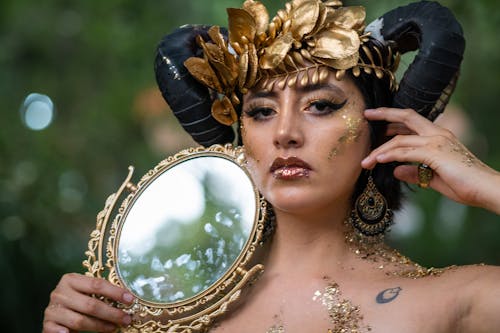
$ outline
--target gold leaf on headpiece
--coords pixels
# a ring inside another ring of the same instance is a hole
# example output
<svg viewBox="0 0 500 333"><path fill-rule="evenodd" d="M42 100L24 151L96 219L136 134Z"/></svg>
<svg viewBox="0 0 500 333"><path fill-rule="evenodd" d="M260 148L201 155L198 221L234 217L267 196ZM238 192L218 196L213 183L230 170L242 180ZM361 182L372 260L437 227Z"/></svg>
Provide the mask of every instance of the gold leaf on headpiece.
<svg viewBox="0 0 500 333"><path fill-rule="evenodd" d="M294 40L291 33L289 32L276 38L274 42L269 46L264 49L264 53L261 57L260 62L260 67L264 69L272 69L277 67L281 63L293 44Z"/></svg>
<svg viewBox="0 0 500 333"><path fill-rule="evenodd" d="M238 74L236 70L235 71L233 66L229 67L228 67L226 63L217 61L213 59L211 63L213 67L218 74L218 77L221 83L225 86L234 86Z"/></svg>
<svg viewBox="0 0 500 333"><path fill-rule="evenodd" d="M332 68L339 70L343 70L351 68L356 65L358 64L360 58L358 52L355 53L355 54L338 59L332 59L322 58L316 57L315 60L320 63Z"/></svg>
<svg viewBox="0 0 500 333"><path fill-rule="evenodd" d="M324 5L334 7L342 6L343 5L342 1L338 0L325 0L323 1Z"/></svg>
<svg viewBox="0 0 500 333"><path fill-rule="evenodd" d="M325 28L327 19L330 11L331 11L335 10L322 4L320 4L319 9L319 13L317 21L316 19L316 24L314 28L308 35L310 36L314 35L319 31Z"/></svg>
<svg viewBox="0 0 500 333"><path fill-rule="evenodd" d="M293 10L291 25L291 29L293 36L296 40L301 40L303 36L304 36L311 32L315 28L316 24L320 11L320 6L319 2L315 1L306 1Z"/></svg>
<svg viewBox="0 0 500 333"><path fill-rule="evenodd" d="M249 42L253 44L256 31L256 22L254 18L249 12L244 9L236 8L227 8L228 17L229 39L231 44L234 43L238 43L241 47Z"/></svg>
<svg viewBox="0 0 500 333"><path fill-rule="evenodd" d="M217 99L213 102L212 106L211 111L212 116L220 123L230 126L237 121L237 114L230 100L227 96L223 96L222 100Z"/></svg>
<svg viewBox="0 0 500 333"><path fill-rule="evenodd" d="M238 82L240 90L244 87L246 80L248 72L248 64L249 60L248 49L248 45L246 45L245 50L246 51L239 56Z"/></svg>
<svg viewBox="0 0 500 333"><path fill-rule="evenodd" d="M201 45L204 51L204 55L208 57L212 63L212 61L220 62L224 62L224 54L221 48L220 49L217 45L210 43L202 43Z"/></svg>
<svg viewBox="0 0 500 333"><path fill-rule="evenodd" d="M223 49L226 47L226 43L223 36L220 31L220 27L218 26L213 26L208 30L208 34L214 43L222 49Z"/></svg>
<svg viewBox="0 0 500 333"><path fill-rule="evenodd" d="M266 32L269 24L269 15L267 10L265 6L261 2L252 0L246 0L243 5L243 9L249 12L253 17L255 21L256 27L256 31L257 35L261 35L261 34Z"/></svg>
<svg viewBox="0 0 500 333"><path fill-rule="evenodd" d="M185 66L193 77L194 77L203 84L221 93L223 90L219 81L215 73L206 60L201 58L192 57L187 59L184 63Z"/></svg>
<svg viewBox="0 0 500 333"><path fill-rule="evenodd" d="M245 85L245 87L252 87L255 83L257 79L258 69L259 65L258 60L259 62L256 48L254 44L249 44L248 55L249 59L248 64L248 70L247 77Z"/></svg>
<svg viewBox="0 0 500 333"><path fill-rule="evenodd" d="M310 50L311 56L323 58L338 59L349 57L358 52L360 45L359 35L354 30L347 30L339 28L321 31L315 37L315 47ZM354 62L350 67L355 66Z"/></svg>
<svg viewBox="0 0 500 333"><path fill-rule="evenodd" d="M349 7L343 7L338 9L331 13L329 19L328 17L329 22L333 22L337 26L348 30L353 29L357 31L363 29L366 16L365 8L361 6L353 6Z"/></svg>

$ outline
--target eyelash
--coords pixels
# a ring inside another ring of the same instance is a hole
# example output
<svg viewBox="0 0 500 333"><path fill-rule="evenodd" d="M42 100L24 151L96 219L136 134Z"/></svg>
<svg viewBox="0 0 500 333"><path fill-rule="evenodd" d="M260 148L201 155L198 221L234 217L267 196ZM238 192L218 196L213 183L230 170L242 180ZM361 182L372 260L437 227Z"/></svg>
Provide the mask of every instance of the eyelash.
<svg viewBox="0 0 500 333"><path fill-rule="evenodd" d="M342 102L338 103L335 99L329 98L312 98L308 103L308 105L305 110L309 111L310 108L316 106L324 109L318 112L311 112L317 115L322 116L330 114L344 107L347 102L347 99ZM271 113L276 112L273 108L268 106L250 103L249 107L244 113L249 117L255 119L253 120L261 121L271 116ZM269 114L264 114L264 112L269 112Z"/></svg>
<svg viewBox="0 0 500 333"><path fill-rule="evenodd" d="M275 112L273 108L268 106L263 105L259 105L258 103L253 104L251 102L248 108L244 113L245 113L245 115L258 121L263 120L270 116L269 114L264 116L263 111L271 112Z"/></svg>
<svg viewBox="0 0 500 333"><path fill-rule="evenodd" d="M320 112L313 112L321 116L324 115L328 115L334 112L339 110L345 106L347 102L347 99L339 103L334 99L330 98L315 98L317 99L312 99L308 104L306 110L310 111L308 110L315 105L317 109L319 107L324 109L322 110L317 110Z"/></svg>

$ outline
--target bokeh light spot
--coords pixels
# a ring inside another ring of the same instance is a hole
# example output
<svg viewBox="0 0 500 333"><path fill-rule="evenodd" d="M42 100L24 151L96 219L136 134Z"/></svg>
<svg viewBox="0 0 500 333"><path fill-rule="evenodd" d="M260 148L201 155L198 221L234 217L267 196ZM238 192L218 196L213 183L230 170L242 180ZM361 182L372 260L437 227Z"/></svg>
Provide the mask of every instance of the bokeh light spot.
<svg viewBox="0 0 500 333"><path fill-rule="evenodd" d="M26 98L23 103L21 107L21 116L24 123L29 129L36 130L42 130L48 127L52 123L55 113L54 109L54 105L51 99L46 95L35 93L30 93Z"/></svg>

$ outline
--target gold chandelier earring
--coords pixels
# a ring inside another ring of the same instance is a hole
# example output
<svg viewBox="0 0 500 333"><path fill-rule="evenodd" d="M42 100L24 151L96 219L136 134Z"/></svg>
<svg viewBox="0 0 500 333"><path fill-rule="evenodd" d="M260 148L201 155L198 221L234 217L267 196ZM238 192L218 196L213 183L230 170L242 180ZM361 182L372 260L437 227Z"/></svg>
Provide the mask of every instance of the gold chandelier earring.
<svg viewBox="0 0 500 333"><path fill-rule="evenodd" d="M362 193L358 197L355 202L354 207L350 214L349 221L356 230L363 235L368 236L374 236L383 235L393 221L393 214L392 210L388 208L387 202L385 198L379 191L376 186L370 173L368 177L367 183Z"/></svg>

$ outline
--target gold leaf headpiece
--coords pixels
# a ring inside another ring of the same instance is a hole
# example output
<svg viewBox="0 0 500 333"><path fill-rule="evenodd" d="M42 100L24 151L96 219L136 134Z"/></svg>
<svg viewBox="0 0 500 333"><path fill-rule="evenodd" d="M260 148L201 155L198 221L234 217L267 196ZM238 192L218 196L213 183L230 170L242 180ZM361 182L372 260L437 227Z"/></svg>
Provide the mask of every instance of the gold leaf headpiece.
<svg viewBox="0 0 500 333"><path fill-rule="evenodd" d="M269 13L261 2L254 0L246 0L241 8L227 8L229 37L227 42L216 25L207 31L211 41L205 41L199 35L197 41L203 50L203 58L192 57L186 60L184 64L191 74L201 83L217 92L218 96L212 104L212 114L216 120L225 125L230 125L237 121L235 107L241 103L235 92L239 91L244 94L258 83L266 90L271 90L276 85L281 88L288 86L313 84L323 80L328 76L328 68L334 69L337 78L341 79L347 70L351 70L353 75L357 77L363 71L368 74L374 74L377 78L389 77L392 90L396 89L396 85L394 73L397 68L399 55L393 54L390 45L384 53L377 47L364 45L368 40L369 33L364 33L365 23L365 9L359 6L349 7L342 7L342 2L337 0L293 0L285 5L269 23Z"/></svg>

